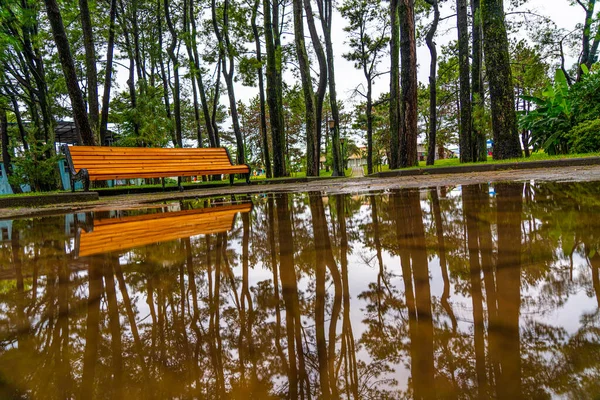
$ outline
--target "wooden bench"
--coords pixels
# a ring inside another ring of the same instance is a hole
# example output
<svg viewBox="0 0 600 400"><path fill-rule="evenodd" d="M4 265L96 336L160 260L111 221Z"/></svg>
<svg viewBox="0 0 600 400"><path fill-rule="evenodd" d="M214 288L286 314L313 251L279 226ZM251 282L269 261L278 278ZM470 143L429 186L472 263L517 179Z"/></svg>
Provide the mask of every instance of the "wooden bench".
<svg viewBox="0 0 600 400"><path fill-rule="evenodd" d="M89 233L79 228L76 238L76 249L78 258L98 254L123 251L144 246L155 243L170 241L203 234L212 234L226 232L232 229L237 213L250 213L253 207L252 202L174 212L156 213L130 217L102 219L94 221L93 227L88 227Z"/></svg>
<svg viewBox="0 0 600 400"><path fill-rule="evenodd" d="M85 191L89 190L90 181L110 180L140 178L156 178L228 174L232 185L234 180L234 174L244 174L248 183L250 179L250 169L248 165L233 165L230 155L226 148L143 148L92 146L71 146L63 145L61 149L66 158L69 171L72 191L76 181L83 181Z"/></svg>

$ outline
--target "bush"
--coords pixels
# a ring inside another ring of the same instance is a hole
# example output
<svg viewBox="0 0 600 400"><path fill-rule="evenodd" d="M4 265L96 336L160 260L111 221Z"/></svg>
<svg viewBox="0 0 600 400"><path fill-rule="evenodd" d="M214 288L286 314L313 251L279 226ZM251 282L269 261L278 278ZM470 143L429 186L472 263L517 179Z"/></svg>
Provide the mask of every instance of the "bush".
<svg viewBox="0 0 600 400"><path fill-rule="evenodd" d="M600 118L597 119L591 120L583 122L575 126L567 135L569 142L569 153L583 153L600 152Z"/></svg>

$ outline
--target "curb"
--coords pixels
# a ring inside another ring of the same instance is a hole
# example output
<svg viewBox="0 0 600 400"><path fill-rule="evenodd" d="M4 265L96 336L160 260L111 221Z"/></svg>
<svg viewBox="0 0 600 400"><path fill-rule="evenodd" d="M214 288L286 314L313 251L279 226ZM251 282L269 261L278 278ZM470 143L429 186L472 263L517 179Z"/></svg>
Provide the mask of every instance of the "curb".
<svg viewBox="0 0 600 400"><path fill-rule="evenodd" d="M514 162L498 164L487 164L485 163L465 166L437 167L385 171L369 175L367 177L393 177L446 174L463 173L485 172L505 170L516 170L545 168L577 166L600 165L600 157L588 157L586 158L580 158L553 160Z"/></svg>
<svg viewBox="0 0 600 400"><path fill-rule="evenodd" d="M43 195L18 196L7 198L0 198L0 208L29 207L35 207L49 205L93 201L100 199L97 192L75 192L73 193L63 193Z"/></svg>

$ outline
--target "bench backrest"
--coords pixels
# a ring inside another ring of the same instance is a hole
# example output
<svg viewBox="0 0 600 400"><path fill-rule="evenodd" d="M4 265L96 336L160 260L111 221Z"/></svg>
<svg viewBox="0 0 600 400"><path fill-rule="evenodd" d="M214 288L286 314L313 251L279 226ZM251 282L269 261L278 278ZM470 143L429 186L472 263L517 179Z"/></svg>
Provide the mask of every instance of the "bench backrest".
<svg viewBox="0 0 600 400"><path fill-rule="evenodd" d="M87 169L91 180L97 180L116 179L134 177L147 178L177 176L191 176L215 173L250 173L247 165L233 165L226 148L143 148L92 146L70 146L69 151L75 170Z"/></svg>
<svg viewBox="0 0 600 400"><path fill-rule="evenodd" d="M121 218L106 219L95 221L93 231L89 232L82 231L79 235L79 243L78 256L83 257L95 254L122 251L155 243L169 241L204 234L210 234L226 232L233 228L234 218L238 212L247 213L252 210L252 203L244 203L223 206L177 212L159 213Z"/></svg>

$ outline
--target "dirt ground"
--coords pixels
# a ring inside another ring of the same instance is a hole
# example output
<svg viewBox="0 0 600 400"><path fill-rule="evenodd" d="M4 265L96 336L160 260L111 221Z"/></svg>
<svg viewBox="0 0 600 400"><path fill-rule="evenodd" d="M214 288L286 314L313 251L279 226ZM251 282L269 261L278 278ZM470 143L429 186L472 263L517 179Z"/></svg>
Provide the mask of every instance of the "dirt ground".
<svg viewBox="0 0 600 400"><path fill-rule="evenodd" d="M320 192L326 194L350 193L354 194L392 189L463 185L489 182L508 181L530 181L577 182L600 181L600 165L588 166L568 167L522 170L513 170L473 173L426 175L417 176L382 178L370 178L366 177L315 181L302 183L273 184L269 185L236 185L232 187L224 187L208 189L187 190L183 192L174 192L146 194L139 194L104 197L97 201L82 203L57 204L36 208L8 208L0 209L0 219L79 212L139 208L143 208L149 203L164 201L171 201L187 198L206 197L237 194L252 194L294 192Z"/></svg>

